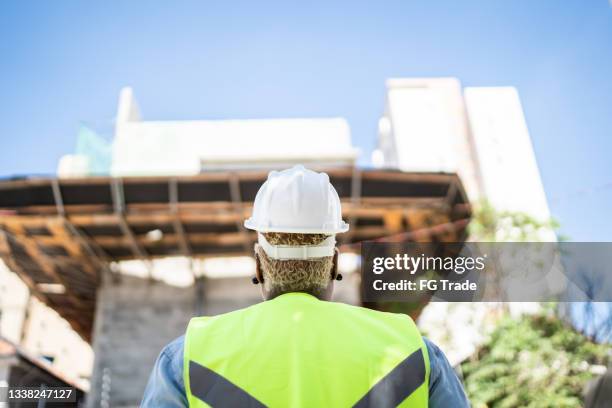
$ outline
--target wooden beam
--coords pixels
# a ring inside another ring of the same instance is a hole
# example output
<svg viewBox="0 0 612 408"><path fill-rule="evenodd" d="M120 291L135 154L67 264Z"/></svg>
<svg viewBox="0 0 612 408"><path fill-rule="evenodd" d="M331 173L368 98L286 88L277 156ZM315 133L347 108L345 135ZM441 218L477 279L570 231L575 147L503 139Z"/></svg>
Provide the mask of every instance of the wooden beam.
<svg viewBox="0 0 612 408"><path fill-rule="evenodd" d="M357 166L353 166L351 174L351 185L350 208L359 208L361 200L362 186L361 171ZM354 211L352 212L344 212L342 217L346 217L349 225L349 230L345 233L337 237L340 243L348 242L351 241L355 233L357 216Z"/></svg>
<svg viewBox="0 0 612 408"><path fill-rule="evenodd" d="M173 216L172 221L173 228L178 239L178 243L182 253L186 257L192 258L192 250L188 239L187 239L183 225L180 219L178 205L178 183L176 178L171 178L169 185L170 211Z"/></svg>
<svg viewBox="0 0 612 408"><path fill-rule="evenodd" d="M392 179L409 180L445 183L450 182L457 175L450 173L433 173L421 172L417 173L371 169L364 172L364 177L374 179ZM223 171L209 171L194 175L182 176L176 177L180 183L197 182L223 182L228 180L228 173ZM31 186L49 186L50 178L37 178L33 177L21 180L12 180L1 183L0 189L8 189L21 188ZM111 177L82 177L62 180L62 183L68 185L79 185L83 184L94 185L109 185L115 179ZM134 176L121 178L122 182L126 183L148 183L157 184L167 182L168 177L164 176ZM266 170L244 170L236 172L240 180L247 181L265 181L268 171ZM344 167L320 168L320 171L324 171L332 177L343 178L350 178L352 171L352 166L346 166Z"/></svg>
<svg viewBox="0 0 612 408"><path fill-rule="evenodd" d="M47 228L51 233L64 241L64 248L73 256L82 260L85 266L84 269L89 273L97 280L99 276L92 266L83 255L82 249L94 260L98 263L101 269L108 269L108 264L100 260L98 253L96 253L83 235L77 228L72 225L66 215L65 207L60 182L58 178L52 180L52 187L54 199L56 206L58 215L57 219L52 219L48 221Z"/></svg>
<svg viewBox="0 0 612 408"><path fill-rule="evenodd" d="M244 243L244 233L233 233L195 233L186 235L191 243L197 245L234 245ZM150 241L143 235L135 237L141 247L153 247L161 245L170 246L177 246L180 248L182 237L177 234L164 234L162 238L158 241ZM103 248L112 247L129 247L130 241L126 236L96 236L92 239ZM56 245L55 237L40 237L39 240L46 245ZM253 242L257 239L255 233L247 233L249 242ZM188 256L192 256L193 249L190 247Z"/></svg>
<svg viewBox="0 0 612 408"><path fill-rule="evenodd" d="M360 205L373 206L414 206L429 207L433 205L441 206L445 204L445 196L429 196L425 197L362 197ZM207 213L211 215L226 213L231 213L235 208L236 204L225 202L182 202L177 204L181 212L190 213ZM66 215L73 216L91 216L91 214L113 214L113 206L104 204L80 204L78 205L65 205ZM128 204L124 209L126 213L168 213L168 203L138 203L136 204ZM14 210L17 215L56 215L57 211L54 205L46 206L23 206ZM238 204L245 210L249 209L252 203L248 202L242 202ZM351 199L341 199L343 205L349 205Z"/></svg>
<svg viewBox="0 0 612 408"><path fill-rule="evenodd" d="M20 267L13 254L9 246L7 233L4 230L0 229L0 256L10 270L16 273L26 285L32 293L43 302L50 305L50 301L43 293L39 291L31 277Z"/></svg>
<svg viewBox="0 0 612 408"><path fill-rule="evenodd" d="M403 229L404 212L400 210L395 210L393 211L389 211L385 214L383 218L385 226L390 234L400 233Z"/></svg>
<svg viewBox="0 0 612 408"><path fill-rule="evenodd" d="M39 289L37 285L26 272L20 266L11 253L3 253L0 249L0 256L10 270L16 274L27 287L31 294L40 301L56 311L62 316L83 339L89 342L91 339L90 329L77 320L69 318L63 309L53 302L41 291ZM0 230L0 246L2 246L1 241L6 240L5 233Z"/></svg>
<svg viewBox="0 0 612 408"><path fill-rule="evenodd" d="M109 262L110 264L110 257L98 246L82 232L77 227L72 224L69 218L63 218L64 226L80 244L87 254L88 254L97 262L99 267L103 270L110 271Z"/></svg>
<svg viewBox="0 0 612 408"><path fill-rule="evenodd" d="M441 211L448 211L445 198L400 198L362 197L358 205L354 205L350 200L343 200L343 216L348 217L354 216L362 218L367 217L382 217L388 210L412 208L435 209ZM240 210L236 212L236 203L220 207L206 203L178 203L177 207L179 220L184 224L197 223L234 224L243 219L245 214L249 212L251 207L251 203L240 203ZM126 212L124 216L129 225L147 225L172 224L175 215L170 212L167 204L156 204L157 208L153 209L134 208L134 213ZM115 214L109 206L104 212L92 212L85 214L72 214L66 215L71 223L78 228L92 226L118 226L117 219ZM28 214L6 215L2 218L18 219L25 227L37 227L44 226L48 217L57 213L56 207L48 207L53 210L45 214ZM466 205L455 205L456 209L463 210ZM0 220L0 224L4 221Z"/></svg>
<svg viewBox="0 0 612 408"><path fill-rule="evenodd" d="M61 245L71 257L79 262L85 272L89 274L93 278L97 281L98 275L90 261L93 259L83 252L83 250L76 239L66 230L64 219L60 217L61 218L50 218L47 222L47 228L51 233L56 245ZM38 242L44 242L44 240L38 240Z"/></svg>
<svg viewBox="0 0 612 408"><path fill-rule="evenodd" d="M417 242L428 242L430 239L430 237L425 235L424 231L426 231L429 226L427 222L431 215L431 211L418 211L414 210L412 211L408 211L405 216L411 232L416 231L422 231L422 233L414 235L418 239Z"/></svg>
<svg viewBox="0 0 612 408"><path fill-rule="evenodd" d="M407 232L389 236L384 236L372 241L379 242L422 242L426 243L431 241L423 238L428 238L434 235L440 234L449 231L455 231L464 229L468 225L470 220L468 217L464 219L462 219L428 227L422 228ZM341 248L348 251L354 251L358 247L359 243L343 244Z"/></svg>
<svg viewBox="0 0 612 408"><path fill-rule="evenodd" d="M209 213L204 212L196 213L185 213L179 206L179 211L178 218L183 224L194 223L234 224L239 216L233 212ZM124 215L128 223L133 226L142 225L149 225L172 224L175 215L171 214L167 209L163 212L143 213L128 213ZM89 215L71 215L70 219L77 227L100 226L112 226L117 225L117 220L115 214L91 214Z"/></svg>
<svg viewBox="0 0 612 408"><path fill-rule="evenodd" d="M28 255L40 268L48 276L57 283L62 284L66 291L65 296L77 307L83 307L83 304L81 300L77 295L73 293L69 284L56 270L56 263L53 257L48 256L40 249L35 240L25 235L18 226L9 227L9 231L15 241L23 247Z"/></svg>
<svg viewBox="0 0 612 408"><path fill-rule="evenodd" d="M241 204L242 200L241 196L239 179L237 173L230 173L229 183L230 191L232 202L236 216L236 226L241 235L242 235L244 248L246 253L250 253L253 249L252 245L252 241L250 240L249 235L244 225L244 220L245 218L243 209Z"/></svg>
<svg viewBox="0 0 612 408"><path fill-rule="evenodd" d="M176 178L172 178L169 183L169 191L170 211L172 215L172 223L175 234L177 235L179 247L184 257L188 258L189 262L189 268L195 282L197 279L194 263L193 254L189 240L185 232L185 230L180 218L178 205L179 201L178 183Z"/></svg>
<svg viewBox="0 0 612 408"><path fill-rule="evenodd" d="M458 192L458 186L456 182L454 182L449 185L445 199L446 204L448 209L450 210L452 208L453 202Z"/></svg>
<svg viewBox="0 0 612 408"><path fill-rule="evenodd" d="M149 273L149 277L152 278L152 264L149 256L144 249L141 247L136 239L134 234L126 220L124 214L125 208L125 204L122 184L120 179L113 179L111 186L114 211L118 226L123 234L128 240L134 257L143 261Z"/></svg>

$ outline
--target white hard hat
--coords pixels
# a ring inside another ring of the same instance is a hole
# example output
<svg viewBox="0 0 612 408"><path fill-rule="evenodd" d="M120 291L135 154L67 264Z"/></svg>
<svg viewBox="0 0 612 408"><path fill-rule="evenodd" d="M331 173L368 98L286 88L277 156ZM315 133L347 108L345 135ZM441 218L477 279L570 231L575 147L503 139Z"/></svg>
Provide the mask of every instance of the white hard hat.
<svg viewBox="0 0 612 408"><path fill-rule="evenodd" d="M308 169L301 165L297 165L287 170L270 172L266 181L259 190L255 198L252 216L244 222L246 228L262 232L303 233L310 234L333 234L345 232L349 229L348 224L342 220L341 205L338 194L329 181L329 176L325 173L318 173Z"/></svg>

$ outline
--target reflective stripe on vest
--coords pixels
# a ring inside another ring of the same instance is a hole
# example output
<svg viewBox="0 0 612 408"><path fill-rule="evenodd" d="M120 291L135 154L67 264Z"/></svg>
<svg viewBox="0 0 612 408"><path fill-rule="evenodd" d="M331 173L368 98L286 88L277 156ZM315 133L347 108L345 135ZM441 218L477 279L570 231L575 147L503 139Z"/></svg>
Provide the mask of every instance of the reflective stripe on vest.
<svg viewBox="0 0 612 408"><path fill-rule="evenodd" d="M425 382L426 368L422 350L417 350L408 357L396 367L380 381L362 398L353 406L357 408L392 407L397 407L420 386Z"/></svg>
<svg viewBox="0 0 612 408"><path fill-rule="evenodd" d="M428 400L429 359L422 339L412 320L407 316L379 312L342 304L321 301L307 294L293 293L244 309L215 317L191 319L185 339L184 374L187 397L191 407L287 407L333 406L338 407L426 407Z"/></svg>
<svg viewBox="0 0 612 408"><path fill-rule="evenodd" d="M196 397L202 401L213 407L264 407L266 406L242 389L208 368L204 367L193 361L189 361L189 381L191 393Z"/></svg>

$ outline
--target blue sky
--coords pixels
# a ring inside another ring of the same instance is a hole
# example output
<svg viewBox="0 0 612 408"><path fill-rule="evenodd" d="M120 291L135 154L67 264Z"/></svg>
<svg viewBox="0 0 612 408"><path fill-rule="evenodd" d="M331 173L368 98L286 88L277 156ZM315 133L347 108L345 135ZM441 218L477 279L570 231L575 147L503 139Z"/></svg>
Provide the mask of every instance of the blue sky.
<svg viewBox="0 0 612 408"><path fill-rule="evenodd" d="M121 86L133 85L145 119L193 119L344 116L351 125L354 143L362 149L365 164L375 143L377 121L383 109L386 77L456 76L467 86L513 85L519 90L551 209L566 235L577 241L612 241L612 24L612 8L607 0L531 0L491 1L301 2L148 2L3 2L0 6L0 175L54 173L60 155L73 151L79 123L83 121L110 129Z"/></svg>

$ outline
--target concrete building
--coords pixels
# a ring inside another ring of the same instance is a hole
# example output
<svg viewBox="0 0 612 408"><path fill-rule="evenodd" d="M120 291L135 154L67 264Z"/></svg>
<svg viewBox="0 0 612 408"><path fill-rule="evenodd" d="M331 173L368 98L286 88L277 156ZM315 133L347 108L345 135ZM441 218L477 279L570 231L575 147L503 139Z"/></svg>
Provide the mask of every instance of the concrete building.
<svg viewBox="0 0 612 408"><path fill-rule="evenodd" d="M462 89L460 82L454 78L388 79L385 112L379 123L379 136L378 149L374 152L373 161L375 165L387 168L398 168L404 171L425 171L456 172L462 180L471 202L485 199L497 209L503 211L524 212L542 220L548 220L550 214L526 123L517 91L511 87L470 87Z"/></svg>
<svg viewBox="0 0 612 408"><path fill-rule="evenodd" d="M169 121L143 121L131 88L124 88L120 94L114 137L110 149L109 169L100 168L99 164L101 152L92 150L65 156L60 161L58 172L60 177L73 177L93 175L100 172L114 176L194 175L204 171L249 169L262 168L266 169L287 167L299 163L321 167L340 166L354 166L359 151L352 146L348 123L343 118L227 120Z"/></svg>
<svg viewBox="0 0 612 408"><path fill-rule="evenodd" d="M355 168L359 150L352 146L348 123L342 118L246 120L144 121L131 89L121 90L113 139L107 142L88 130L76 153L61 158L56 179L30 179L1 182L0 253L12 272L5 270L0 279L0 332L35 355L53 358L53 366L78 379L92 375L88 403L92 407L136 407L157 354L163 345L182 333L191 315L223 313L259 301L259 292L248 280L254 268L249 252L255 237L240 226L268 169L300 163L327 170L342 200L346 219L354 226L344 239L341 265L346 277L339 289L336 299L359 305L359 275L351 274L359 265L352 243L397 234L409 240L411 231L431 231L417 239L464 240L470 204L485 198L500 210L527 212L545 220L549 213L518 95L513 88L463 88L456 78L388 80L385 112L379 123L379 147L371 159L382 171ZM455 363L470 354L486 333L487 321L495 318L495 308L437 303L425 309L419 324L442 345ZM460 327L472 327L464 342L447 343L443 338ZM446 332L434 332L440 326L446 327Z"/></svg>
<svg viewBox="0 0 612 408"><path fill-rule="evenodd" d="M378 148L373 154L373 164L383 168L398 168L404 171L454 172L460 176L471 202L477 204L484 199L500 212L525 213L541 221L549 221L550 213L518 93L514 87L468 87L464 89L457 78L409 78L388 80L385 111L379 122ZM420 318L420 327L435 341L442 346L451 362L455 364L471 355L493 327L501 314L497 303L457 304L439 302L430 304ZM518 303L508 306L513 314L536 311L539 305L532 303ZM539 232L538 239L544 241L557 241L553 230L546 229Z"/></svg>
<svg viewBox="0 0 612 408"><path fill-rule="evenodd" d="M327 170L343 202L344 216L353 227L343 239L341 261L346 274L338 299L359 305L359 275L349 273L357 267L355 244L363 240L394 236L409 240L463 241L471 204L485 198L500 210L527 212L545 220L549 212L517 92L509 88L462 88L457 79L389 79L385 112L379 123L379 147L372 160L380 169L362 169L355 166L358 151L352 144L348 124L341 118L301 119L171 121L143 121L131 89L121 91L114 137L107 145L89 135L95 141L59 162L57 178L13 180L0 183L0 210L5 215L0 222L0 255L23 280L32 295L59 314L95 351L88 404L92 406L137 407L149 372L162 345L182 333L190 316L228 311L259 301L259 292L246 278L254 272L249 254L256 236L241 228L241 221L249 215L251 202L268 169L300 163ZM424 311L420 324L428 330L443 325L454 331L455 325L474 326L465 343L447 350L455 362L470 354L485 330L479 325L497 312L480 306L477 310L454 305L458 317L472 314L476 319L455 319L438 303ZM26 336L23 345L36 347ZM41 344L38 354L50 354ZM32 329L38 339L45 335Z"/></svg>
<svg viewBox="0 0 612 408"><path fill-rule="evenodd" d="M551 217L527 126L517 90L512 87L468 87L463 91L470 129L472 150L477 161L478 176L481 196L486 198L494 207L507 211L527 213L543 221Z"/></svg>
<svg viewBox="0 0 612 408"><path fill-rule="evenodd" d="M84 340L92 344L95 356L88 399L89 406L137 407L153 363L163 345L183 333L190 316L228 311L260 301L259 291L248 281L255 268L249 255L256 235L243 230L241 223L248 216L254 196L269 169L300 163L327 171L343 202L344 216L352 225L351 231L343 236L340 266L346 277L338 287L335 299L354 304L360 304L359 285L357 248L357 242L398 234L407 239L418 229L418 239L463 240L470 213L461 181L456 174L368 170L355 167L358 150L352 146L348 124L340 118L200 121L143 121L131 90L125 88L120 95L114 138L107 142L90 131L81 131L77 153L63 157L58 166L58 178L14 180L1 183L0 208L7 216L0 221L0 253L8 266L22 278L31 294L58 313ZM43 332L31 330L39 340ZM64 339L59 344L74 344Z"/></svg>

